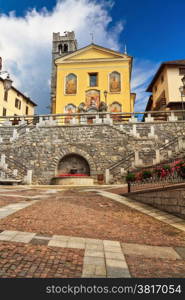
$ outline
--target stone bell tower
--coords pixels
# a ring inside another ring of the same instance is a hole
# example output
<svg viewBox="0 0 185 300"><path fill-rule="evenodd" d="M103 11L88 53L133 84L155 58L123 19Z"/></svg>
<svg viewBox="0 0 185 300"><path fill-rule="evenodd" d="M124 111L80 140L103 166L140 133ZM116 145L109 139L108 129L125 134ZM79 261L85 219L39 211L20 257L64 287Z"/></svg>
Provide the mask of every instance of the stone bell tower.
<svg viewBox="0 0 185 300"><path fill-rule="evenodd" d="M53 33L52 52L52 65L51 84L51 113L55 113L56 99L56 69L55 60L60 57L64 56L73 52L77 50L77 40L75 39L75 35L74 31L70 31L72 32L64 32L65 35L64 36L60 36L60 33Z"/></svg>

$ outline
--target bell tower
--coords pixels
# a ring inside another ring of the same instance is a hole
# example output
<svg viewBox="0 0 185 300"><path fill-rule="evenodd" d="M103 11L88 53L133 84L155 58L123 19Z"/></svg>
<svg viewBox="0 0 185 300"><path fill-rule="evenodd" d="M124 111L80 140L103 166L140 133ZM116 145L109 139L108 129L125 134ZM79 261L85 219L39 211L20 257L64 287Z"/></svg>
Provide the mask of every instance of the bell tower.
<svg viewBox="0 0 185 300"><path fill-rule="evenodd" d="M52 65L51 84L51 113L55 114L56 98L56 69L55 60L60 57L62 57L73 52L77 50L77 40L75 39L75 35L74 31L66 31L64 36L60 36L60 33L53 33L52 52Z"/></svg>

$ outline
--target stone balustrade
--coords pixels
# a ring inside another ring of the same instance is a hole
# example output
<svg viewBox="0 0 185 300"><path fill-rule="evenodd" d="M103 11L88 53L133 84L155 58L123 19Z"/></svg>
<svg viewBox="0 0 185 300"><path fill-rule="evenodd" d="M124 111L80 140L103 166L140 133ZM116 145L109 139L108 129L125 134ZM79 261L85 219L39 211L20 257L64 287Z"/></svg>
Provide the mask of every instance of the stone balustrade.
<svg viewBox="0 0 185 300"><path fill-rule="evenodd" d="M138 123L144 122L146 123L161 122L161 120L164 122L182 122L182 110L177 111L163 111L141 112L127 113L121 112L113 113L109 112L85 113L61 114L51 115L52 114L44 115L20 116L9 116L5 117L1 116L0 119L0 126L16 126L16 127L29 125L46 126L77 125L84 125L88 124L90 125L95 124L93 125L100 124L109 124L111 125L117 123L121 124L130 123Z"/></svg>

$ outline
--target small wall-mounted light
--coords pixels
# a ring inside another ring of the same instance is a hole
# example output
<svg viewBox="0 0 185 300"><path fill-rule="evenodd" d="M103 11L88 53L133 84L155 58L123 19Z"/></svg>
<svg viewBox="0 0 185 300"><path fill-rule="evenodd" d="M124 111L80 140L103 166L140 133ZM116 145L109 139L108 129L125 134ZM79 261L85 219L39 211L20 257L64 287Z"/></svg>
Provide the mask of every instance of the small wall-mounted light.
<svg viewBox="0 0 185 300"><path fill-rule="evenodd" d="M5 91L7 91L11 89L13 80L10 79L9 75L7 75L7 76L4 80L4 87Z"/></svg>

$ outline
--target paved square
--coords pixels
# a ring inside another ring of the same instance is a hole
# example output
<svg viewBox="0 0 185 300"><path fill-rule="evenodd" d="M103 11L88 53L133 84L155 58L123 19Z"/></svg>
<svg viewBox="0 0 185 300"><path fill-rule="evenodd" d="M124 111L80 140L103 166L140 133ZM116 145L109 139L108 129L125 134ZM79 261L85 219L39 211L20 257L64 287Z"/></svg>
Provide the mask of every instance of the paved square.
<svg viewBox="0 0 185 300"><path fill-rule="evenodd" d="M0 207L0 277L51 277L56 278L69 277L110 278L143 277L178 277L185 278L185 230L184 221L174 216L159 211L139 203L111 193L102 189L90 191L84 188L79 188L75 190L65 189L61 190L42 188L27 188L3 188L3 201L9 200L6 205Z"/></svg>

